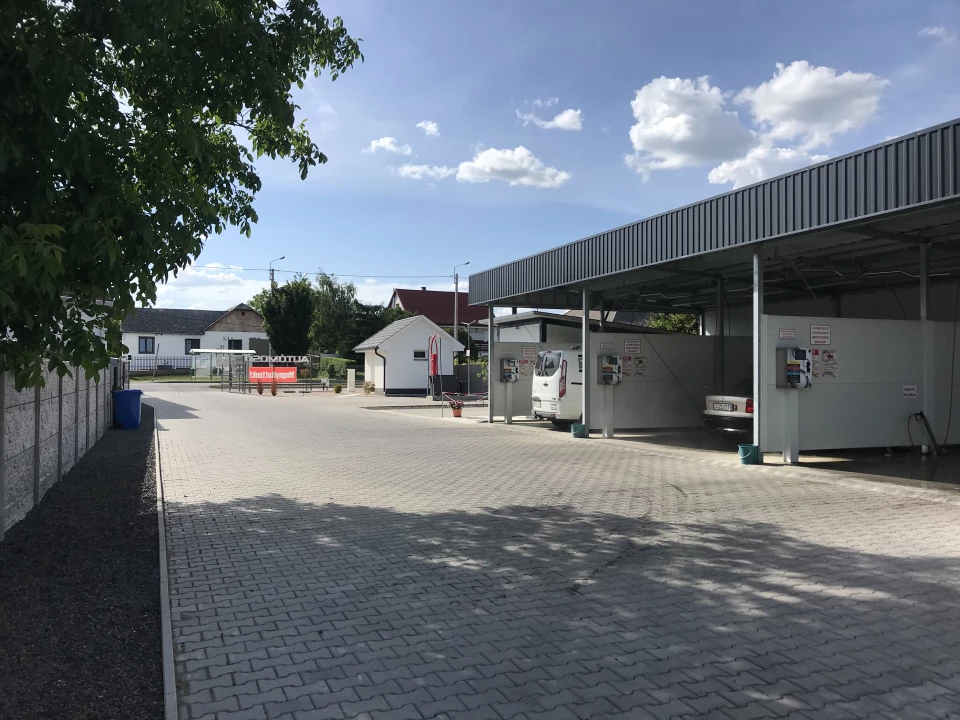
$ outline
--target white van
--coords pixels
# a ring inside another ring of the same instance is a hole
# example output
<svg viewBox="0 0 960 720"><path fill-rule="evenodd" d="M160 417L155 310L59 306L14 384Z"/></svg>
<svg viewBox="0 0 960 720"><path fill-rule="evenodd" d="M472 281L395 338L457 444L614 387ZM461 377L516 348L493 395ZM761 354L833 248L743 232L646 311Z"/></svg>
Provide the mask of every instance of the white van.
<svg viewBox="0 0 960 720"><path fill-rule="evenodd" d="M580 422L582 416L581 397L582 373L582 351L578 349L543 351L538 353L532 385L532 414L539 419L548 419L559 429L568 429L574 422Z"/></svg>

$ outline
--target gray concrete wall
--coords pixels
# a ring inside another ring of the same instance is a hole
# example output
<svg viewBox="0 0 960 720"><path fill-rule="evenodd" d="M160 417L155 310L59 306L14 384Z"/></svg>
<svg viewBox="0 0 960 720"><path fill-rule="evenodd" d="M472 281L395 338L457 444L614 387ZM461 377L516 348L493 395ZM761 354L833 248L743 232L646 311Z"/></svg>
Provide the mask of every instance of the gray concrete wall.
<svg viewBox="0 0 960 720"><path fill-rule="evenodd" d="M0 541L8 529L24 518L43 496L89 449L103 434L112 421L112 398L108 384L109 371L88 378L81 368L75 368L72 377L66 376L61 379L54 373L44 371L45 388L16 391L11 373L0 373L0 429Z"/></svg>

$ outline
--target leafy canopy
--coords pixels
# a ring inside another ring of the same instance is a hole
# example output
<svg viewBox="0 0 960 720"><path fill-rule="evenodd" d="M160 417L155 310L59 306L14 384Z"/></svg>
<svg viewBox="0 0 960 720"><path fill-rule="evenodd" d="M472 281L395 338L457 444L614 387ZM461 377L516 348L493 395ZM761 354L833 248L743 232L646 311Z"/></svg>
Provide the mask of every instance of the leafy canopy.
<svg viewBox="0 0 960 720"><path fill-rule="evenodd" d="M304 355L310 351L310 332L316 310L316 300L313 286L308 278L300 276L281 286L274 283L272 291L264 290L250 303L264 318L264 328L274 353L281 355Z"/></svg>
<svg viewBox="0 0 960 720"><path fill-rule="evenodd" d="M699 320L697 314L681 313L652 313L649 317L647 324L651 327L674 332L689 334L699 334Z"/></svg>
<svg viewBox="0 0 960 720"><path fill-rule="evenodd" d="M358 41L348 35L340 19L325 18L316 0L39 0L5 0L0 5L0 83L4 97L0 110L0 325L0 370L13 370L17 388L44 383L36 359L41 356L62 376L73 363L94 371L107 365L109 355L121 352L119 322L139 304L155 302L157 287L199 254L205 238L232 225L248 235L257 217L252 201L262 185L253 163L256 156L290 158L303 176L327 158L311 140L303 122L297 126L291 88L325 69L334 80L361 57ZM106 344L93 333L96 327L106 327Z"/></svg>

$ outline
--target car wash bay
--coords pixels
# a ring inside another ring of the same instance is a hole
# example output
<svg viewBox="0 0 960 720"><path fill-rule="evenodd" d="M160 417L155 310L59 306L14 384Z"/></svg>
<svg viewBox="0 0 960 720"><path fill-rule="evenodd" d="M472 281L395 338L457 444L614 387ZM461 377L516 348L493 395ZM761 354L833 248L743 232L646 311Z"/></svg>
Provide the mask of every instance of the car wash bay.
<svg viewBox="0 0 960 720"><path fill-rule="evenodd" d="M470 279L471 304L487 304L491 322L496 306L583 311L580 342L584 382L580 387L583 422L596 433L627 428L698 428L706 396L730 391L748 377L753 408L751 441L762 451L784 453L785 460L843 450L924 447L928 452L955 442L960 433L960 400L956 327L960 274L960 121L954 121L475 274ZM522 365L513 384L498 382L503 360L529 360L544 348L534 343L500 343L491 331L491 419L507 414L526 416L532 412ZM590 312L596 325L610 310L696 313L700 319L700 336L673 336L591 332ZM807 349L809 388L783 388L785 361L777 349ZM630 357L630 372L613 388L602 385L601 357Z"/></svg>

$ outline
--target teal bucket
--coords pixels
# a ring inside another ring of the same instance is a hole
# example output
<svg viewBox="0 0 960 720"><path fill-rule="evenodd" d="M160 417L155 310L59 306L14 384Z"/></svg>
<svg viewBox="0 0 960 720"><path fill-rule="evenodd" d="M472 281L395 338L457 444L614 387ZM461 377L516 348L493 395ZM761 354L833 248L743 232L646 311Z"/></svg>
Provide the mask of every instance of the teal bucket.
<svg viewBox="0 0 960 720"><path fill-rule="evenodd" d="M759 449L757 445L753 444L741 444L739 447L739 452L740 464L749 465L759 464Z"/></svg>
<svg viewBox="0 0 960 720"><path fill-rule="evenodd" d="M584 424L571 424L571 431L572 437L577 438L586 438L586 429Z"/></svg>

